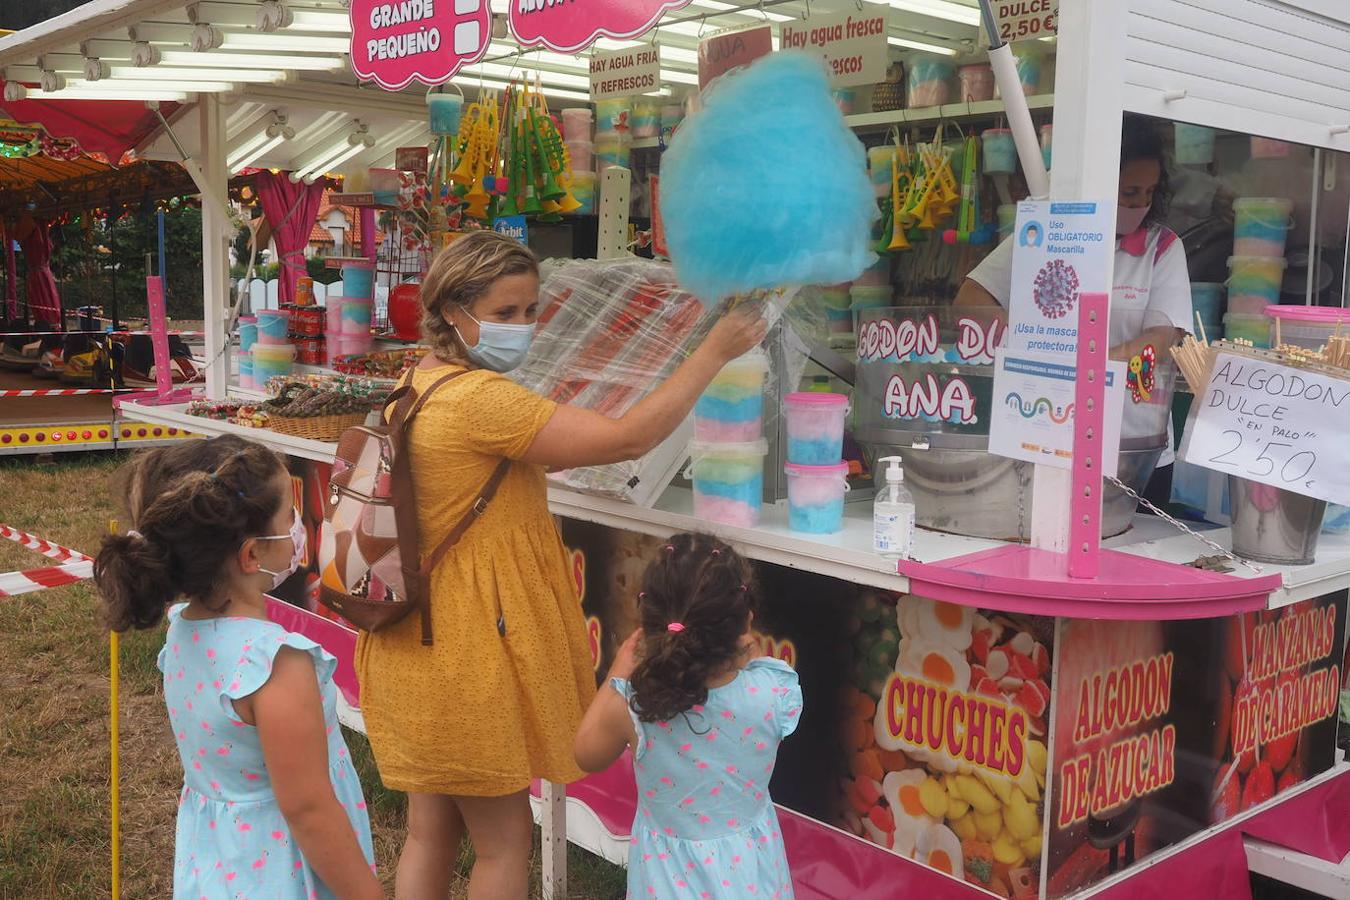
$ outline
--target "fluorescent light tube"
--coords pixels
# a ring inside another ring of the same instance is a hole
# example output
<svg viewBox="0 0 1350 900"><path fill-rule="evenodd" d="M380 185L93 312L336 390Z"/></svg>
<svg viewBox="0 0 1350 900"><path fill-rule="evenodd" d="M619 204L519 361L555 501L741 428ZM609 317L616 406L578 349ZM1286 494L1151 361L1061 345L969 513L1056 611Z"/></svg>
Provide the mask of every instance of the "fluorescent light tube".
<svg viewBox="0 0 1350 900"><path fill-rule="evenodd" d="M225 51L203 52L161 49L161 63L169 66L196 67L210 67L234 69L276 69L280 67L297 71L333 71L346 66L345 58L334 56L289 56L282 60L271 54L232 53Z"/></svg>
<svg viewBox="0 0 1350 900"><path fill-rule="evenodd" d="M294 52L347 53L350 48L350 42L348 38L313 35L300 35L283 33L227 32L219 49L226 50L241 50L259 52Z"/></svg>
<svg viewBox="0 0 1350 900"><path fill-rule="evenodd" d="M190 81L227 80L240 83L276 83L286 79L288 73L279 69L268 70L258 69L213 69L201 67L174 67L161 65L149 67L115 66L111 68L111 77L115 79L123 78L134 80L171 82L176 81Z"/></svg>
<svg viewBox="0 0 1350 900"><path fill-rule="evenodd" d="M890 5L897 10L925 15L965 25L978 26L981 22L981 15L979 9L946 0L890 0Z"/></svg>
<svg viewBox="0 0 1350 900"><path fill-rule="evenodd" d="M955 56L957 51L946 47L892 36L888 38L888 43L893 46L924 51L940 55Z"/></svg>

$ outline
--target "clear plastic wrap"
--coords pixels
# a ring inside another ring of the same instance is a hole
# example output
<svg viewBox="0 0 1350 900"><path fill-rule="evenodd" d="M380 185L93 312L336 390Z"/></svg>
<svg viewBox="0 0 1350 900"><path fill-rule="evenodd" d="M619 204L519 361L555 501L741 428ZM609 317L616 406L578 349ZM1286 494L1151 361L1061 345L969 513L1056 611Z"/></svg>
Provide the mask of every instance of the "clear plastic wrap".
<svg viewBox="0 0 1350 900"><path fill-rule="evenodd" d="M593 410L609 417L620 417L665 380L705 337L721 312L707 309L695 296L679 287L670 264L635 259L603 261L575 260L551 268L541 288L539 326L527 361L511 376L520 384L552 400ZM640 460L555 473L554 480L571 488L632 501L636 485L657 476L649 470L672 466L670 447L662 447ZM795 292L786 290L769 298L765 317L776 320Z"/></svg>

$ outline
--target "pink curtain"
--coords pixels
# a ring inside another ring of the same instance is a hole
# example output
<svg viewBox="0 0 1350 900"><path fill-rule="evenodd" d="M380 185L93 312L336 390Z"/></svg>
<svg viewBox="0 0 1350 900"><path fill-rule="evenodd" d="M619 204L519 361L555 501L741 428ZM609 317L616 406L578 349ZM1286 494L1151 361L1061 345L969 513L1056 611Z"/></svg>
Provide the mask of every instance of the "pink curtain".
<svg viewBox="0 0 1350 900"><path fill-rule="evenodd" d="M61 319L56 281L50 268L52 246L50 238L50 222L46 220L30 220L21 223L18 230L21 235L19 243L25 258L28 306L36 322L61 326Z"/></svg>
<svg viewBox="0 0 1350 900"><path fill-rule="evenodd" d="M10 321L15 321L19 318L16 280L17 276L17 269L12 236L12 227L6 223L0 223L0 242L3 242L5 254L5 298L7 317Z"/></svg>
<svg viewBox="0 0 1350 900"><path fill-rule="evenodd" d="M304 254L327 180L321 179L310 185L291 182L287 171L275 174L268 172L257 175L255 185L266 220L272 231L272 238L280 256L281 276L278 288L278 301L282 304L293 302L297 280L306 273Z"/></svg>

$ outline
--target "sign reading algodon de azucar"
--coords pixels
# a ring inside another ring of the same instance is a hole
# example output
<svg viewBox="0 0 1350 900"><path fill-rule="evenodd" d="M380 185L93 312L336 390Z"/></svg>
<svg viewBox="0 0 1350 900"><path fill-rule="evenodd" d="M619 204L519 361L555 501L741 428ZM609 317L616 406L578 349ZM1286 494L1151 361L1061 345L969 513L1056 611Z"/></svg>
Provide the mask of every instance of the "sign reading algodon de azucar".
<svg viewBox="0 0 1350 900"><path fill-rule="evenodd" d="M349 9L352 28L350 56L352 68L358 77L373 81L386 90L400 90L415 80L430 86L450 80L463 66L479 61L485 55L491 37L491 13L489 0L351 0Z"/></svg>

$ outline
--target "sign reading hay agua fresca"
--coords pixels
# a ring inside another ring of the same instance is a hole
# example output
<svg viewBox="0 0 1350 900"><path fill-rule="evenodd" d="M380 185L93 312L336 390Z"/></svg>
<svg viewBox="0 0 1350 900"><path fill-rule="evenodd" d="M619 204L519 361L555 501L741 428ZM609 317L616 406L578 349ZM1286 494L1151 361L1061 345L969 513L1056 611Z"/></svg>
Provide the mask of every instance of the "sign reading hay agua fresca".
<svg viewBox="0 0 1350 900"><path fill-rule="evenodd" d="M658 48L654 45L643 46L596 54L589 60L591 101L658 91L660 87L660 60Z"/></svg>
<svg viewBox="0 0 1350 900"><path fill-rule="evenodd" d="M386 90L401 90L415 80L427 85L440 84L448 80L464 66L481 60L488 46L491 29L489 3L485 0L351 0L349 11L352 28L350 53L352 69L359 78L373 81Z"/></svg>
<svg viewBox="0 0 1350 900"><path fill-rule="evenodd" d="M1229 352L1218 352L1204 393L1193 405L1180 455L1187 462L1314 498L1343 504L1350 503L1350 470L1344 464L1346 447L1350 441L1350 380L1265 359Z"/></svg>
<svg viewBox="0 0 1350 900"><path fill-rule="evenodd" d="M780 46L784 49L807 49L820 51L829 67L831 85L837 88L884 81L888 64L887 39L889 6L865 5L860 9L835 14L813 15L801 21L784 23L780 30Z"/></svg>

